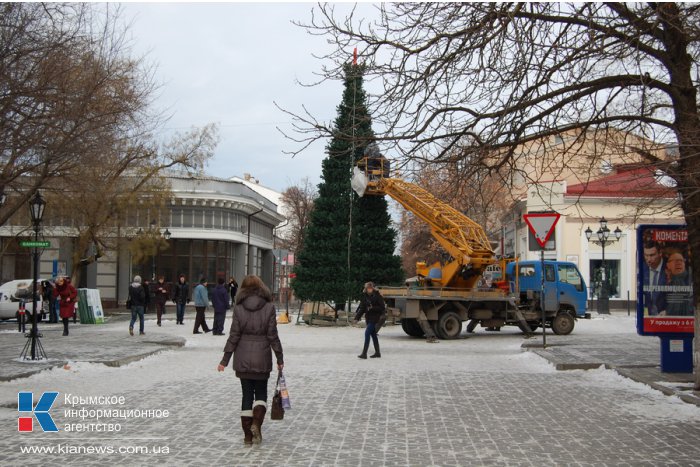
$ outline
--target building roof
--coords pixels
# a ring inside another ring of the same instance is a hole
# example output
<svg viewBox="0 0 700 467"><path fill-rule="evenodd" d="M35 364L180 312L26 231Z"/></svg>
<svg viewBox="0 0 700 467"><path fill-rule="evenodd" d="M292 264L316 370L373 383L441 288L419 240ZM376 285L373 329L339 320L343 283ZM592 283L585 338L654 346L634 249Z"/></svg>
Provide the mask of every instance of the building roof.
<svg viewBox="0 0 700 467"><path fill-rule="evenodd" d="M618 198L674 198L678 195L673 180L655 168L648 166L641 166L637 164L617 165L611 174L585 183L567 186L566 195L591 198L595 197Z"/></svg>
<svg viewBox="0 0 700 467"><path fill-rule="evenodd" d="M246 174L245 178L233 177L228 180L241 183L248 187L257 193L270 201L276 205L278 213L283 214L283 204L281 199L282 195L281 193L270 188L259 184L256 179Z"/></svg>

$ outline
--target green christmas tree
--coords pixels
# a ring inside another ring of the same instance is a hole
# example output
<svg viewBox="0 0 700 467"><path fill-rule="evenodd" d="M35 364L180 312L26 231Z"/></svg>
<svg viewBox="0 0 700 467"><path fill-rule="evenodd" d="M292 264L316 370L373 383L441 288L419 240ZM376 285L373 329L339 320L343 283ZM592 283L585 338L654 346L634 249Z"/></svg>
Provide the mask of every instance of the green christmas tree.
<svg viewBox="0 0 700 467"><path fill-rule="evenodd" d="M367 99L363 86L364 66L349 63L345 68L344 89L342 101L337 110L337 117L334 124L334 134L327 148L327 155L322 164L322 180L319 186L310 223L306 232L303 250L297 253L296 277L291 284L297 296L304 301L331 301L342 303L360 296L364 282L373 281L378 284L391 285L400 283L404 279L400 258L394 254L396 242L396 231L392 228L387 202L384 197L370 196L359 198L352 190L350 183L353 168L356 162L362 158L366 147L375 139L366 105ZM350 254L348 259L348 236L350 236Z"/></svg>

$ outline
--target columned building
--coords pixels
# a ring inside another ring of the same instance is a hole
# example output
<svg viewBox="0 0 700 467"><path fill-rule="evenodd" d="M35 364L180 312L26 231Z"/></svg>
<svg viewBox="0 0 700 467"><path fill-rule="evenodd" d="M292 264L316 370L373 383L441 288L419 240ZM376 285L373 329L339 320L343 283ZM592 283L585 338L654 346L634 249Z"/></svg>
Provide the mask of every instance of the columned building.
<svg viewBox="0 0 700 467"><path fill-rule="evenodd" d="M273 231L284 219L276 204L239 181L203 176L179 175L169 175L173 197L166 207L150 206L146 200L141 207L130 212L114 232L114 248L82 270L80 286L99 289L105 307L125 303L127 296L128 286L136 274L147 280L163 274L168 282L175 282L180 274L184 274L192 287L204 276L212 286L218 277L236 277L239 281L247 274L258 274L268 285L272 286L274 269ZM60 274L71 274L74 267L82 267L73 263L73 245L79 226L72 225L70 219L54 219L49 216L44 226L44 235L52 244L41 256L40 277L45 279ZM17 278L31 278L30 250L19 248L17 239L27 227L20 222L11 221L0 229L3 253L0 265L0 276L3 282ZM134 256L131 243L144 234L163 234L167 230L170 238L161 242L162 246L155 254Z"/></svg>

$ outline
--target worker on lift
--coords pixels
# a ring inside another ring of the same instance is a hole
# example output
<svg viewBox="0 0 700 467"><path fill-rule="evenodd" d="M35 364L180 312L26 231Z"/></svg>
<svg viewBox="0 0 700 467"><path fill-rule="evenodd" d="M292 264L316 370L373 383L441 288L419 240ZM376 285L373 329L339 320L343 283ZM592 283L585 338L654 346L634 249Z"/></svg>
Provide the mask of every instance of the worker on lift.
<svg viewBox="0 0 700 467"><path fill-rule="evenodd" d="M360 169L364 171L370 181L375 181L380 178L389 178L390 174L390 161L381 154L376 143L372 141L365 149L364 154L364 158L357 164Z"/></svg>

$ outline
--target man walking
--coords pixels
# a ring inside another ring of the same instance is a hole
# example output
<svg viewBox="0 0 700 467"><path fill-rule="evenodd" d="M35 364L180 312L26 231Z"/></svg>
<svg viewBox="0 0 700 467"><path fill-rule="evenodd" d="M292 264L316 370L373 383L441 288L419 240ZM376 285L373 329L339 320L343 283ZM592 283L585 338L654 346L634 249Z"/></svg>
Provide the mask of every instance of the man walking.
<svg viewBox="0 0 700 467"><path fill-rule="evenodd" d="M156 284L155 295L155 300L157 316L157 324L160 328L161 324L162 316L165 312L165 305L170 294L167 284L166 285L164 276L160 276Z"/></svg>
<svg viewBox="0 0 700 467"><path fill-rule="evenodd" d="M224 335L224 328L225 316L229 303L229 293L224 283L225 282L224 277L219 277L217 281L217 285L212 294L211 300L214 310L214 314L213 335Z"/></svg>
<svg viewBox="0 0 700 467"><path fill-rule="evenodd" d="M377 335L379 324L385 318L386 308L383 298L372 282L367 282L364 287L363 294L355 317L355 321L359 321L364 314L366 323L364 343L362 353L357 357L361 359L367 359L367 353L371 337L375 352L370 358L381 358L381 354Z"/></svg>
<svg viewBox="0 0 700 467"><path fill-rule="evenodd" d="M141 282L141 276L137 275L133 278L133 282L129 287L129 296L130 300L132 317L129 326L129 334L133 336L134 332L133 328L137 318L139 321L139 334L144 336L144 313L146 302L146 297L147 293Z"/></svg>
<svg viewBox="0 0 700 467"><path fill-rule="evenodd" d="M207 333L211 331L206 322L205 317L205 311L209 301L207 287L207 282L205 278L201 278L198 286L194 290L194 301L196 313L193 334L200 334L199 328L201 327L204 332Z"/></svg>

